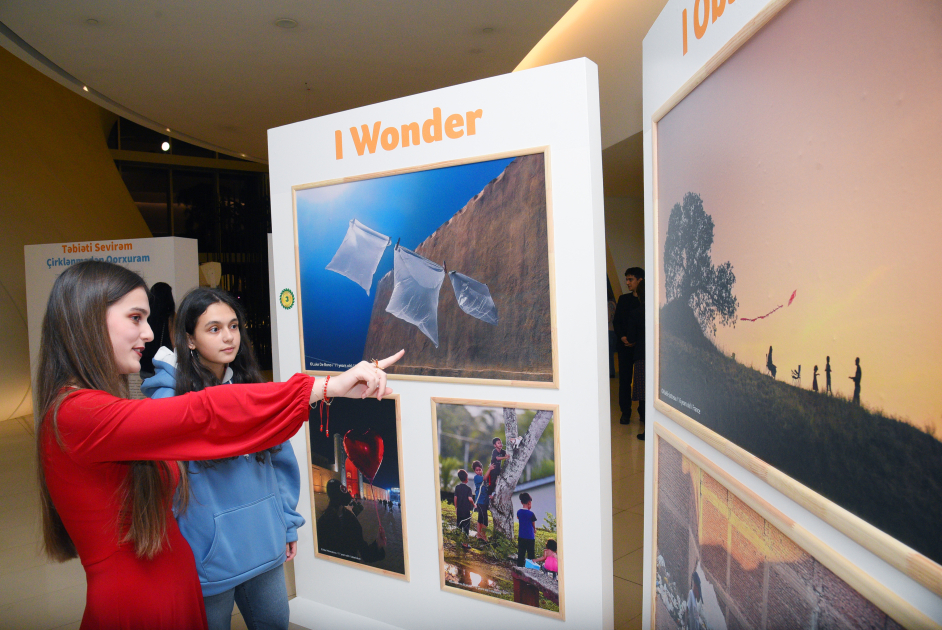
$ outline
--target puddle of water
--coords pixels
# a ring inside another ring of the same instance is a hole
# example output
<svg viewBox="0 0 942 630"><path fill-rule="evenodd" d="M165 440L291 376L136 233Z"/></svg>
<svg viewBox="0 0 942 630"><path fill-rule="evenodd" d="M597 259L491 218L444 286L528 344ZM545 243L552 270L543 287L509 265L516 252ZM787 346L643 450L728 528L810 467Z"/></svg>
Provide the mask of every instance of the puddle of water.
<svg viewBox="0 0 942 630"><path fill-rule="evenodd" d="M510 591L503 587L500 581L495 578L488 569L487 565L480 563L471 563L465 565L446 563L445 567L446 573L446 581L458 585L470 587L476 590L498 595L513 595Z"/></svg>

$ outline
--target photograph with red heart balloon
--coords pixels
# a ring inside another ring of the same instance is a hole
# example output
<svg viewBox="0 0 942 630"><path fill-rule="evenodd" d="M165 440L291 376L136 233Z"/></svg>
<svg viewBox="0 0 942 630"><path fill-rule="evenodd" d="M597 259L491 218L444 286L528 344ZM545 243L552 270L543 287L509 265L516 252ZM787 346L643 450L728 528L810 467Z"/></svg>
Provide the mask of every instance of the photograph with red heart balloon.
<svg viewBox="0 0 942 630"><path fill-rule="evenodd" d="M440 492L439 535L441 582L442 589L485 596L499 603L564 620L561 528L558 470L558 406L433 398L438 487Z"/></svg>
<svg viewBox="0 0 942 630"><path fill-rule="evenodd" d="M315 553L318 558L354 565L361 568L408 580L409 574L404 493L400 479L401 461L401 432L398 395L393 395L378 401L374 399L358 400L337 397L328 408L321 403L311 411L307 429L310 456L311 502L313 509Z"/></svg>

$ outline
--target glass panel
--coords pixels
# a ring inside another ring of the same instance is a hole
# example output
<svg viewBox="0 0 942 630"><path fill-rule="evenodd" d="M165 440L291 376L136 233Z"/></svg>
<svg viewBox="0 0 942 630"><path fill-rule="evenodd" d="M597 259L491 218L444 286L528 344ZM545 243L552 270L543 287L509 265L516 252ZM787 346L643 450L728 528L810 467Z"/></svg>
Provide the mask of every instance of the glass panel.
<svg viewBox="0 0 942 630"><path fill-rule="evenodd" d="M146 152L151 153L169 153L169 151L163 151L161 147L162 143L171 141L169 136L151 130L126 119L122 119L121 124L121 150Z"/></svg>
<svg viewBox="0 0 942 630"><path fill-rule="evenodd" d="M173 180L174 200L173 204L174 230L176 236L197 239L199 252L217 252L217 213L215 175L213 171L194 171L173 169Z"/></svg>
<svg viewBox="0 0 942 630"><path fill-rule="evenodd" d="M168 217L168 198L169 186L167 169L158 167L132 166L123 163L120 168L121 175L128 190L154 237L170 236L170 227Z"/></svg>
<svg viewBox="0 0 942 630"><path fill-rule="evenodd" d="M178 139L172 139L171 142L172 147L171 150L174 155L208 158L216 158L216 153L214 151L191 144Z"/></svg>

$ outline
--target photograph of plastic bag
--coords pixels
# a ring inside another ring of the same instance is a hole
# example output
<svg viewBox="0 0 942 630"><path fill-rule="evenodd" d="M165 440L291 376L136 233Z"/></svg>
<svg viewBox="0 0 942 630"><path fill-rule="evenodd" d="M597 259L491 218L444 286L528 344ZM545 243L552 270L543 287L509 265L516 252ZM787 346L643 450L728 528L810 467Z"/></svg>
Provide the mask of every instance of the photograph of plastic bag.
<svg viewBox="0 0 942 630"><path fill-rule="evenodd" d="M398 246L394 253L394 286L391 298L385 311L417 327L438 347L439 343L437 317L440 289L445 276L444 269L440 266L404 247Z"/></svg>
<svg viewBox="0 0 942 630"><path fill-rule="evenodd" d="M297 248L297 307L304 370L319 374L345 370L360 361L390 355L405 348L407 358L386 370L390 375L433 380L483 379L543 387L557 386L555 329L552 325L554 300L550 251L551 200L548 193L549 163L543 150L516 153L446 165L431 165L293 186ZM444 275L452 271L451 282L454 293L439 297Z"/></svg>
<svg viewBox="0 0 942 630"><path fill-rule="evenodd" d="M449 275L459 307L466 313L480 320L496 326L499 322L497 309L486 284L481 283L459 272L451 271Z"/></svg>
<svg viewBox="0 0 942 630"><path fill-rule="evenodd" d="M351 219L345 236L340 246L326 268L350 279L362 287L369 296L373 278L385 250L391 243L391 238L371 229L355 219Z"/></svg>

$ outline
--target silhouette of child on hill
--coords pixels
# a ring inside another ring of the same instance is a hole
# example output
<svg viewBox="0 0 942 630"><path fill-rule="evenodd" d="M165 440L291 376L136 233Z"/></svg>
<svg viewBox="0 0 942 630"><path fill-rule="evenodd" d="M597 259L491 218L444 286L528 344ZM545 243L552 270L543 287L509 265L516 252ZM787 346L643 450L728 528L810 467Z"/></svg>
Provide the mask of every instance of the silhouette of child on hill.
<svg viewBox="0 0 942 630"><path fill-rule="evenodd" d="M860 404L860 397L862 373L860 365L860 360L858 356L855 360L856 368L855 376L847 377L854 382L853 404Z"/></svg>
<svg viewBox="0 0 942 630"><path fill-rule="evenodd" d="M772 378L775 379L777 369L773 362L773 349L771 345L767 355L767 368Z"/></svg>

